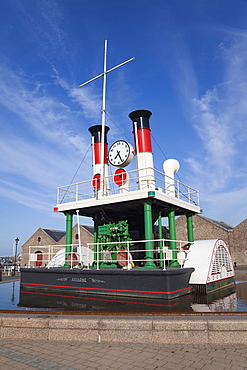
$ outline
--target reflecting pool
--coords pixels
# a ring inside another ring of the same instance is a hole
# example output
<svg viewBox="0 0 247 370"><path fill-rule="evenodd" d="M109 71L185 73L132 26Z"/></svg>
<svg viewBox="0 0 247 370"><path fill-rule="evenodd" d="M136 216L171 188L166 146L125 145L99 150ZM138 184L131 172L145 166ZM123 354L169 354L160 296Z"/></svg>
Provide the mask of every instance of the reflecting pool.
<svg viewBox="0 0 247 370"><path fill-rule="evenodd" d="M169 301L132 298L128 297L114 297L99 295L84 295L68 292L50 292L21 291L19 281L0 284L0 310L27 310L47 311L51 310L60 311L78 311L88 313L101 313L105 312L112 313L149 313L184 312L188 313L199 312L247 312L247 273L237 275L236 285L236 289L220 292L216 294L204 297L191 294Z"/></svg>

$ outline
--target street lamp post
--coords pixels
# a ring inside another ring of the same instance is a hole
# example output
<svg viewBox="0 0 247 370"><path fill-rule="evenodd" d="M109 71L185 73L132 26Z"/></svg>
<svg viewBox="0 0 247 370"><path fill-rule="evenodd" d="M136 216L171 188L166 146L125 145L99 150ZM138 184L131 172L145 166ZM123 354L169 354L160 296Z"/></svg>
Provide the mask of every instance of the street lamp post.
<svg viewBox="0 0 247 370"><path fill-rule="evenodd" d="M15 240L15 244L16 242L15 247L15 262L14 269L14 273L15 275L15 271L17 259L17 251L19 239L18 236Z"/></svg>

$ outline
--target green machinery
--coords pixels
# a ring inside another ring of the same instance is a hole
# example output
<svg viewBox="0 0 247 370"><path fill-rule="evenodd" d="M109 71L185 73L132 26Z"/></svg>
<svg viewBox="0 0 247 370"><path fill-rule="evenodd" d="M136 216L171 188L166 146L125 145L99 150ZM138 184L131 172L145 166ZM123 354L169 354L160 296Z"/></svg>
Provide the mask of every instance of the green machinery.
<svg viewBox="0 0 247 370"><path fill-rule="evenodd" d="M134 244L126 242L131 242L132 239L130 238L128 221L119 221L118 223L114 223L106 224L98 226L97 241L95 253L95 264L100 264L100 267L118 267L117 260L117 255L119 251L125 250L129 249L126 247ZM109 262L106 260L109 259Z"/></svg>

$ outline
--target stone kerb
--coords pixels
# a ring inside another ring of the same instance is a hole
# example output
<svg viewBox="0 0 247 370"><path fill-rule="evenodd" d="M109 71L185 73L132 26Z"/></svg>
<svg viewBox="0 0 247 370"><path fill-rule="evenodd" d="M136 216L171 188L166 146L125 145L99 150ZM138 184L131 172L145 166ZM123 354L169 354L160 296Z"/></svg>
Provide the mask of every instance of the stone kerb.
<svg viewBox="0 0 247 370"><path fill-rule="evenodd" d="M196 345L215 344L219 345L226 344L230 345L237 344L247 345L247 315L232 315L228 316L214 315L210 316L204 315L168 316L138 316L133 317L127 316L116 317L110 316L62 315L60 316L54 315L0 314L0 338L3 340L20 340L72 342L89 343L138 343L143 344L147 343L160 344L185 344Z"/></svg>

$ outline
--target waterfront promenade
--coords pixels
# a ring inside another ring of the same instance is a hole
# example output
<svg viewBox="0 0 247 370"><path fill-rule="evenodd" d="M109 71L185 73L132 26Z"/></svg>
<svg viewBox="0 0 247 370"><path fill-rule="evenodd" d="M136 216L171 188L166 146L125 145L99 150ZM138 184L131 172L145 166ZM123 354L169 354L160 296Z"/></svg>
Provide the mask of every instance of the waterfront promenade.
<svg viewBox="0 0 247 370"><path fill-rule="evenodd" d="M105 344L69 343L39 341L34 343L29 341L18 341L0 340L0 370L21 369L29 370L34 369L61 369L65 370L82 369L93 370L91 369L109 370L114 369L129 370L133 369L162 370L170 369L183 370L199 369L210 370L222 370L226 369L239 370L247 369L247 347L242 345L229 346L225 345L218 346L202 345L161 345L139 344Z"/></svg>

